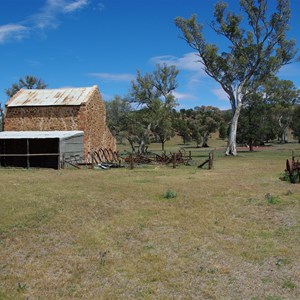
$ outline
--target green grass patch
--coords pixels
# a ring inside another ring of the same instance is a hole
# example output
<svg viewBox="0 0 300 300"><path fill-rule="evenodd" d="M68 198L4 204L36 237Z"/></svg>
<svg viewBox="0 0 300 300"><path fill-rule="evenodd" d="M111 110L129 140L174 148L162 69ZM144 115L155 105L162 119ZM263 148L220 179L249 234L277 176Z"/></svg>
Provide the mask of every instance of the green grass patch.
<svg viewBox="0 0 300 300"><path fill-rule="evenodd" d="M109 170L105 172L98 170L20 170L0 169L0 299L207 299L300 299L299 265L300 203L299 185L280 180L278 176L285 167L285 162L297 144L275 146L251 153L241 152L238 157L225 157L222 150L215 150L214 170L197 169L197 165L177 167L152 165L131 170L126 168ZM201 161L208 151L189 146L191 151ZM171 144L167 151L178 149L183 145Z"/></svg>

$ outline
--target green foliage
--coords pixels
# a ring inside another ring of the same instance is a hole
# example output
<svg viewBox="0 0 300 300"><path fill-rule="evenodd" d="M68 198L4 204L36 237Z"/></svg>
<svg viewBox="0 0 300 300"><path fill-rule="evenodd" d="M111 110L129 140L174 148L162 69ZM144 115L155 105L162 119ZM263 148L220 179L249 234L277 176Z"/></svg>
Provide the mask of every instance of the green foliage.
<svg viewBox="0 0 300 300"><path fill-rule="evenodd" d="M171 119L172 111L177 104L174 97L173 92L177 87L178 85L176 78L179 72L175 66L168 66L164 64L162 65L156 65L156 70L154 70L152 74L147 73L143 76L138 70L136 80L132 82L131 92L130 93L132 103L137 103L147 114L147 127L152 133L162 144L162 150L164 150L164 143L174 135Z"/></svg>
<svg viewBox="0 0 300 300"><path fill-rule="evenodd" d="M112 133L116 138L119 143L122 143L124 138L126 138L126 122L132 109L129 102L126 98L122 98L119 96L115 96L113 100L111 101L105 101L107 125Z"/></svg>
<svg viewBox="0 0 300 300"><path fill-rule="evenodd" d="M189 19L178 17L175 20L175 25L182 31L183 38L192 49L196 51L199 57L198 61L202 64L205 72L219 83L224 91L228 96L232 110L232 117L226 154L236 154L236 137L237 127L240 111L243 105L251 92L255 92L252 86L259 85L266 80L269 76L277 73L282 66L291 62L295 59L297 52L295 41L286 39L286 33L289 29L290 9L288 1L277 0L276 10L273 13L268 11L267 0L251 1L245 1L241 0L240 4L242 15L227 11L227 4L223 2L219 2L215 5L214 16L214 20L210 25L216 34L227 39L227 43L228 49L219 49L217 45L208 43L203 35L203 25L198 23L196 15L192 15ZM248 20L242 23L243 16Z"/></svg>
<svg viewBox="0 0 300 300"><path fill-rule="evenodd" d="M27 284L21 284L19 281L17 289L18 292L23 292L28 288Z"/></svg>
<svg viewBox="0 0 300 300"><path fill-rule="evenodd" d="M215 132L219 127L221 123L225 123L221 112L218 108L210 106L202 106L187 110L181 109L179 113L173 112L173 125L178 135L182 137L184 144L188 141L192 140L196 141L198 147L208 147L208 140L211 134Z"/></svg>
<svg viewBox="0 0 300 300"><path fill-rule="evenodd" d="M289 181L292 183L299 183L300 179L298 172L294 171L296 172L294 172L290 175L289 176Z"/></svg>
<svg viewBox="0 0 300 300"><path fill-rule="evenodd" d="M290 125L293 111L293 107L299 100L300 94L300 90L297 89L292 81L288 80L279 80L276 76L271 76L262 84L263 88L261 92L265 98L265 102L270 105L270 114L273 121L270 125L274 128L279 141L282 143L287 143L287 130Z"/></svg>
<svg viewBox="0 0 300 300"><path fill-rule="evenodd" d="M47 87L47 83L46 85L43 80L36 77L30 75L26 75L24 78L20 78L18 82L17 83L13 83L11 87L5 90L6 93L9 98L13 97L19 90L23 88L28 89L44 89Z"/></svg>
<svg viewBox="0 0 300 300"><path fill-rule="evenodd" d="M243 109L241 112L239 122L237 140L240 143L247 143L250 147L250 151L252 146L261 144L271 139L272 140L276 138L282 143L287 142L287 130L291 121L291 116L293 109L293 105L298 101L299 95L299 91L290 80L280 80L274 76L271 76L262 83L258 83L252 87L255 93L248 96L246 98Z"/></svg>
<svg viewBox="0 0 300 300"><path fill-rule="evenodd" d="M163 198L167 199L171 199L177 197L177 193L173 191L169 190L168 190L164 193Z"/></svg>
<svg viewBox="0 0 300 300"><path fill-rule="evenodd" d="M268 204L275 205L279 203L280 203L280 199L279 198L268 193L265 195L265 199L266 199Z"/></svg>
<svg viewBox="0 0 300 300"><path fill-rule="evenodd" d="M191 141L191 131L189 127L189 121L185 116L181 114L181 112L177 114L176 111L172 113L172 125L177 134L182 138L184 144L185 144L190 141Z"/></svg>
<svg viewBox="0 0 300 300"><path fill-rule="evenodd" d="M290 178L288 173L286 172L284 172L279 175L279 179L283 181L290 181Z"/></svg>
<svg viewBox="0 0 300 300"><path fill-rule="evenodd" d="M208 147L208 139L211 133L215 133L218 128L219 124L221 120L220 110L217 108L210 106L203 106L199 107L195 107L195 111L193 123L193 128L195 132L194 132L197 136L197 132L201 135L202 141L202 147Z"/></svg>
<svg viewBox="0 0 300 300"><path fill-rule="evenodd" d="M280 180L285 181L292 183L298 183L300 182L300 178L298 173L299 172L295 171L291 174L290 175L287 171L282 173L281 173L279 177Z"/></svg>
<svg viewBox="0 0 300 300"><path fill-rule="evenodd" d="M290 260L284 259L279 258L278 260L277 258L276 265L276 266L281 267L286 265L291 262L288 261Z"/></svg>
<svg viewBox="0 0 300 300"><path fill-rule="evenodd" d="M251 152L254 146L262 144L267 140L267 136L270 137L270 133L268 130L268 115L269 111L267 106L260 97L256 93L256 95L249 96L249 101L247 105L245 105L241 112L239 120L237 136L237 142L241 144L248 144Z"/></svg>
<svg viewBox="0 0 300 300"><path fill-rule="evenodd" d="M294 137L294 138L298 139L299 144L300 142L300 105L296 105L293 110L292 115L290 127L292 129L292 133Z"/></svg>
<svg viewBox="0 0 300 300"><path fill-rule="evenodd" d="M219 128L219 138L221 139L225 139L227 136L227 129L228 129L225 123L223 122L221 122Z"/></svg>

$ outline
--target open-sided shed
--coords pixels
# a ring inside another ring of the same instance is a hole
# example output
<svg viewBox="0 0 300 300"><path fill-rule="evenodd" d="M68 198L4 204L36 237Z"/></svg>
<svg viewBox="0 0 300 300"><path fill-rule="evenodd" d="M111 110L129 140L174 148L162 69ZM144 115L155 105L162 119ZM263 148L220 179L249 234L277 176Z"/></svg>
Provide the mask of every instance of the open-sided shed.
<svg viewBox="0 0 300 300"><path fill-rule="evenodd" d="M84 143L83 145L84 135L83 131L5 131L0 133L0 166L13 167L28 167L53 168L58 169L61 167L63 160L72 157L77 157L84 158Z"/></svg>

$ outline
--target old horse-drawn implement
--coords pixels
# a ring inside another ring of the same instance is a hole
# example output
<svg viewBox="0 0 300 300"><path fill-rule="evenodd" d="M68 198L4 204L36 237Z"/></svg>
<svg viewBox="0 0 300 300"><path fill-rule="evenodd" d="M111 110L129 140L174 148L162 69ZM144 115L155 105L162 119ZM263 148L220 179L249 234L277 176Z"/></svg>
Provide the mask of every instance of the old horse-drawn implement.
<svg viewBox="0 0 300 300"><path fill-rule="evenodd" d="M300 158L300 156L295 156L293 151L292 153L292 158L291 160L287 159L286 164L286 172L287 172L291 183L295 183L300 182L300 161L295 159L297 158Z"/></svg>

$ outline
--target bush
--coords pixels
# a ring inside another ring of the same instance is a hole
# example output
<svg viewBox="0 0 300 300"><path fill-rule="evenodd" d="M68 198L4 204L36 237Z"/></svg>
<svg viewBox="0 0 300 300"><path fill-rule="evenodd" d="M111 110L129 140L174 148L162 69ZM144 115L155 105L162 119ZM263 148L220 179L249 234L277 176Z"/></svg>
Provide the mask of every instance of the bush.
<svg viewBox="0 0 300 300"><path fill-rule="evenodd" d="M175 198L177 195L177 193L173 191L169 190L168 190L164 193L163 198L168 199Z"/></svg>

